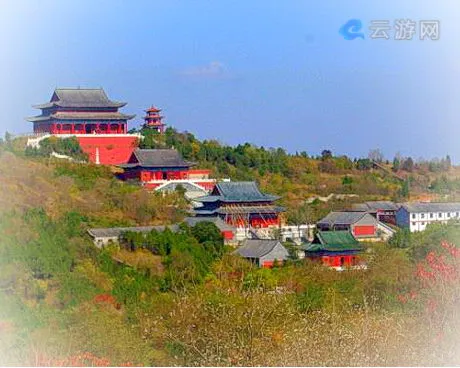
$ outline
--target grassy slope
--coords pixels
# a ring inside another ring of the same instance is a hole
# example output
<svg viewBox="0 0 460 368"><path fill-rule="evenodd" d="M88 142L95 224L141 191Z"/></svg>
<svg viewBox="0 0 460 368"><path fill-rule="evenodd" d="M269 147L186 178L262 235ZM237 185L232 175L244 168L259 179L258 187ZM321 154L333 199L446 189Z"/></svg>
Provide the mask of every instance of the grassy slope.
<svg viewBox="0 0 460 368"><path fill-rule="evenodd" d="M47 364L46 357L68 357L72 352L91 351L99 357L110 357L110 364L117 365L129 361L139 364L165 364L164 352L153 349L128 322L124 309L118 310L110 303L94 304L91 299L98 294L111 293L117 277L101 270L92 251L93 245L84 232L90 226L153 224L176 221L182 216L180 208L185 208L185 202L175 195L165 197L149 193L137 187L118 182L107 168L65 163L40 159L28 159L9 152L0 152L0 174L2 185L0 193L0 299L0 344L2 348L0 362L7 365L26 365ZM50 228L43 233L35 222L29 223L23 217L24 211L41 207L57 223L70 211L84 215L84 220L76 234L68 237L60 235ZM26 252L32 247L31 243L42 239L49 253L42 252L36 255L54 268L59 268L59 264L53 265L53 259L71 259L74 264L71 272L59 269L51 278L38 279L31 274L30 261L35 256ZM162 272L161 261L153 255L140 261L131 255L121 253L117 257L129 264L151 269L153 274ZM81 169L93 172L91 176L81 175ZM64 253L53 251L64 248Z"/></svg>

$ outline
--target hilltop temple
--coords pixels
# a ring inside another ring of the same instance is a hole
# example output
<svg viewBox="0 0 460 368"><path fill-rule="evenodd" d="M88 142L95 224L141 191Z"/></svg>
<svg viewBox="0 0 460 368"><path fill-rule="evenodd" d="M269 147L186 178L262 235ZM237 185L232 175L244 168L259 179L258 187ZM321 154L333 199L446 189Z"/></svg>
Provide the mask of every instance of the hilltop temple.
<svg viewBox="0 0 460 368"><path fill-rule="evenodd" d="M140 135L134 134L128 134L128 121L136 116L118 112L119 108L125 106L126 102L119 102L110 100L103 89L57 88L54 92L49 102L33 106L34 108L41 109L41 114L27 119L33 123L33 130L35 134L44 137L51 135L63 136L76 136L84 152L87 153L91 162L103 164L119 164L127 162L137 144Z"/></svg>
<svg viewBox="0 0 460 368"><path fill-rule="evenodd" d="M217 180L210 177L210 170L191 169L195 164L184 160L176 149L139 149L139 140L143 138L141 134L128 134L128 120L133 119L136 115L128 115L118 111L127 103L110 100L103 89L57 88L54 92L49 102L33 106L41 110L41 114L27 119L33 123L34 138L29 138L28 145L34 147L39 147L40 141L50 136L55 136L64 138L72 136L76 137L83 151L88 154L89 161L97 164L116 165L123 169L123 173L118 176L124 180L136 180L146 188L161 191L173 191L180 187L185 190L189 197L204 196L214 188ZM165 128L159 108L153 106L146 110L143 129L152 129L162 134Z"/></svg>

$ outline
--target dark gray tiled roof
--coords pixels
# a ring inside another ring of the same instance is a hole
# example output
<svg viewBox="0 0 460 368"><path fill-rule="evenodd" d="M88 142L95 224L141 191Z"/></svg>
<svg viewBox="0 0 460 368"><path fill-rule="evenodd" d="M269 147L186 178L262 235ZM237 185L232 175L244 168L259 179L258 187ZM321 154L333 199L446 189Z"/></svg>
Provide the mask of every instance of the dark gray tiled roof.
<svg viewBox="0 0 460 368"><path fill-rule="evenodd" d="M243 245L237 249L234 253L246 258L259 258L271 252L279 242L281 244L278 240L253 239L249 239L244 241Z"/></svg>
<svg viewBox="0 0 460 368"><path fill-rule="evenodd" d="M127 104L126 103L109 100L105 92L102 88L96 89L65 88L57 88L54 92L52 99L53 100L48 103L33 106L36 108L46 108L54 106L67 107L121 107Z"/></svg>
<svg viewBox="0 0 460 368"><path fill-rule="evenodd" d="M170 225L148 226L126 227L100 228L94 228L88 229L88 233L95 238L115 238L120 237L121 234L128 231L147 233L153 230L163 231L167 228L174 232L178 231L180 225L176 224ZM211 217L204 217L198 218L192 217L184 218L184 222L190 226L194 226L200 222L212 222L218 227L220 231L235 231L236 229L219 218Z"/></svg>
<svg viewBox="0 0 460 368"><path fill-rule="evenodd" d="M129 120L135 117L135 115L128 115L118 112L99 112L101 113L93 112L81 112L77 113L67 112L58 112L53 114L47 115L41 115L28 118L26 119L32 122L47 121L51 119L74 120Z"/></svg>
<svg viewBox="0 0 460 368"><path fill-rule="evenodd" d="M342 211L344 212L332 212L318 222L318 224L327 224L331 226L336 225L350 225L358 221L368 213L362 212Z"/></svg>
<svg viewBox="0 0 460 368"><path fill-rule="evenodd" d="M260 206L254 205L256 206L248 206L226 207L221 207L215 211L218 213L223 214L228 214L251 213L255 213L253 212L262 213L275 213L284 212L286 208L279 206L274 206L270 205L264 206Z"/></svg>
<svg viewBox="0 0 460 368"><path fill-rule="evenodd" d="M234 231L237 229L236 228L230 225L218 217L188 217L183 220L188 224L188 225L193 227L194 226L198 223L203 222L211 222L215 224L221 231Z"/></svg>
<svg viewBox="0 0 460 368"><path fill-rule="evenodd" d="M359 211L363 212L365 211L369 211L369 207L365 204L367 203L355 203L357 204L352 204L352 210L355 211Z"/></svg>
<svg viewBox="0 0 460 368"><path fill-rule="evenodd" d="M366 202L352 205L353 209L358 210L371 211L371 212L379 210L390 211L395 211L401 206L391 201L368 201Z"/></svg>
<svg viewBox="0 0 460 368"><path fill-rule="evenodd" d="M124 166L129 166L162 167L189 167L195 164L194 163L188 162L183 159L177 150L171 149L135 149L133 153L135 157L138 162L137 164L128 164Z"/></svg>
<svg viewBox="0 0 460 368"><path fill-rule="evenodd" d="M264 202L278 200L281 197L262 193L255 182L242 182L221 182L217 184L212 194L213 195L198 198L195 200L202 202L213 202L219 200L225 202Z"/></svg>
<svg viewBox="0 0 460 368"><path fill-rule="evenodd" d="M261 214L266 213L275 213L284 212L286 208L279 206L274 206L270 205L264 206L259 206L255 205L253 206L243 206L229 207L225 206L217 208L212 210L196 208L194 209L194 213L203 215L208 214L226 214L257 213Z"/></svg>
<svg viewBox="0 0 460 368"><path fill-rule="evenodd" d="M407 210L407 211L412 213L429 212L460 212L460 203L458 202L413 202L409 203L405 203L401 206Z"/></svg>
<svg viewBox="0 0 460 368"><path fill-rule="evenodd" d="M155 230L160 231L164 231L168 227L173 231L177 231L178 227L177 225L171 225L167 226L148 226L126 227L100 228L94 228L88 229L88 233L93 237L97 238L114 237L119 237L122 233L130 231L137 232L147 233L155 229Z"/></svg>

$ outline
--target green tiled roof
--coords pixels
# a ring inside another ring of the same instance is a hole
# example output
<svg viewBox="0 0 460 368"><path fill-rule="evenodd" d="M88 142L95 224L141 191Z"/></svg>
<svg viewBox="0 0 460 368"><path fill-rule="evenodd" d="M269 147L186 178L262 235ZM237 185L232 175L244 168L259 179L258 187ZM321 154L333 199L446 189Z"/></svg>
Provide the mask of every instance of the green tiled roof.
<svg viewBox="0 0 460 368"><path fill-rule="evenodd" d="M363 248L359 243L349 231L319 231L314 239L313 243L307 245L304 249L308 252L314 252L323 250L328 251L343 251L362 250Z"/></svg>

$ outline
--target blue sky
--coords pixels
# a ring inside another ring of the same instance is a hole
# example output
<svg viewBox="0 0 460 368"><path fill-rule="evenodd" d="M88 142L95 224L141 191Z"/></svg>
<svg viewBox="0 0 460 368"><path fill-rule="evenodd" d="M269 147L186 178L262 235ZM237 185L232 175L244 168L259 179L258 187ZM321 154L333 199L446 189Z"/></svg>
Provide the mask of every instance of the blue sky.
<svg viewBox="0 0 460 368"><path fill-rule="evenodd" d="M30 105L48 101L55 87L104 87L111 98L129 102L123 112L138 114L129 126L138 126L145 108L153 104L162 108L168 124L194 133L201 139L214 138L229 144L248 142L267 147L283 147L292 152L305 150L314 155L327 148L338 154L365 157L370 149L379 148L391 159L396 152L416 158L451 155L457 163L460 159L459 128L460 98L460 35L459 6L452 2L390 1L380 2L358 1L166 1L0 1L0 83L0 132L28 132L32 126L23 118L36 114ZM369 39L368 23L372 20L395 20L400 18L416 20L440 20L441 36L438 41L420 41L417 34L412 41L380 40ZM350 18L362 19L366 39L344 40L337 31Z"/></svg>

